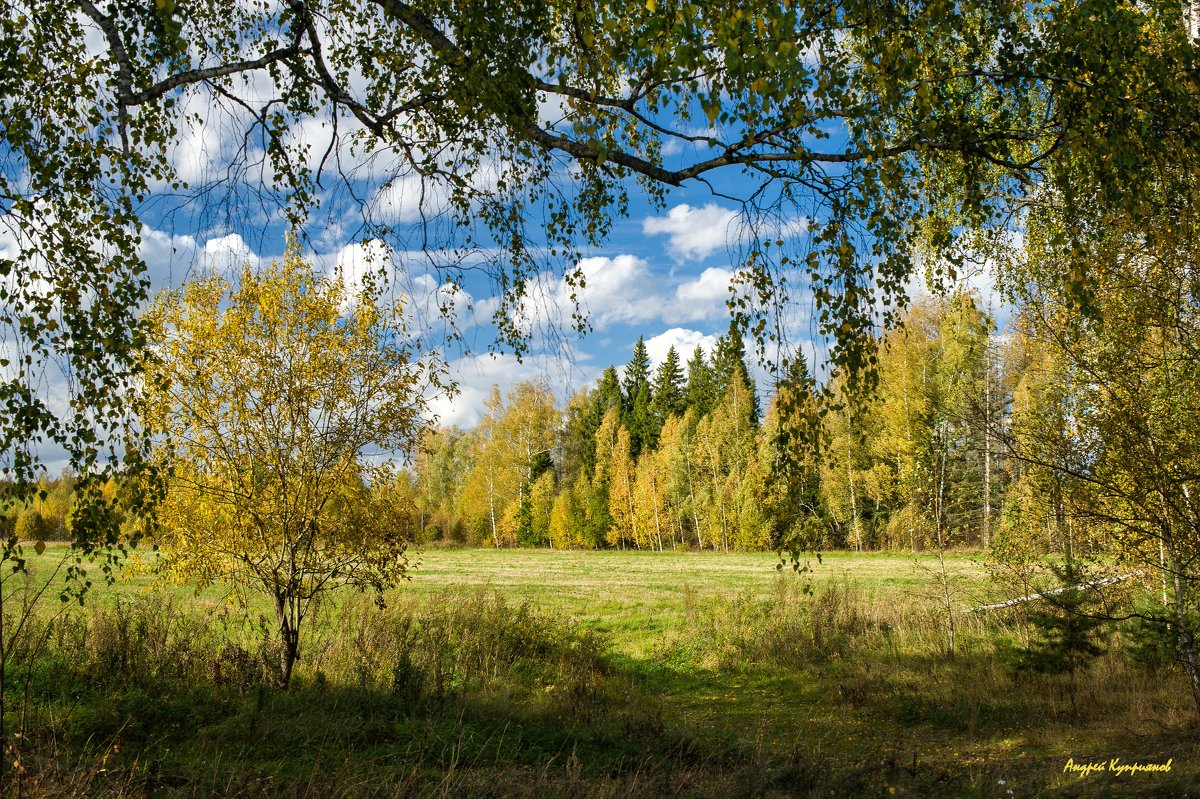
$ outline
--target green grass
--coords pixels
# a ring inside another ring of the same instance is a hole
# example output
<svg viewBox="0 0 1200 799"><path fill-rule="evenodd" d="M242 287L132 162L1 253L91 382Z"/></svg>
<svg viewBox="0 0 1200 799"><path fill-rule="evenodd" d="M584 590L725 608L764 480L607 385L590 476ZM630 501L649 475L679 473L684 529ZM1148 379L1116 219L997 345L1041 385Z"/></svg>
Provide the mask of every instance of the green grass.
<svg viewBox="0 0 1200 799"><path fill-rule="evenodd" d="M666 634L683 620L688 598L702 603L747 595L760 599L769 596L781 574L792 571L788 563L779 571L780 559L772 553L613 552L471 549L432 549L414 553L413 580L404 588L419 595L452 587L487 586L501 590L506 596L570 616L591 629L608 634L616 650L632 658L649 657ZM831 581L852 580L867 597L885 600L932 596L935 562L930 556L835 552L808 559L806 574L817 586ZM992 597L976 554L959 554L947 560L968 596Z"/></svg>
<svg viewBox="0 0 1200 799"><path fill-rule="evenodd" d="M522 602L572 618L591 630L607 635L615 651L633 658L651 657L663 638L684 619L686 601L719 601L737 596L768 597L780 575L792 572L792 566L773 553L513 550L431 548L411 551L411 578L394 593L426 596L447 590L490 586L517 603ZM833 552L807 558L804 574L817 586L833 581L852 581L868 599L884 602L930 599L937 593L933 575L938 563L929 555ZM215 585L197 593L193 587L166 584L145 568L127 569L113 587L101 586L98 566L89 567L97 582L96 602L163 587L204 607L226 603L229 591ZM956 553L947 558L948 567L962 591L955 601L964 608L996 598L996 587L988 586L979 553ZM29 552L29 569L36 577L55 567L66 550L52 546L40 557ZM153 552L141 551L135 561L143 566L154 562ZM266 612L264 603L256 610Z"/></svg>
<svg viewBox="0 0 1200 799"><path fill-rule="evenodd" d="M137 796L150 783L163 795L662 796L891 796L1183 795L1200 792L1200 752L1186 688L1177 670L1141 668L1122 655L1119 636L1079 683L1074 704L1062 677L1019 676L1005 665L1005 650L1029 633L1018 615L960 615L957 654L946 654L945 615L937 602L933 559L894 554L828 553L797 578L771 554L429 550L414 555L413 579L392 594L383 614L352 592L329 605L308 631L293 691L281 693L252 676L262 646L218 590L158 585L143 573L94 594L33 673L37 741L55 740L59 755L39 762L40 791ZM947 559L959 609L1012 594L990 582L977 554L958 553ZM1080 779L1062 773L1067 759L1175 760L1171 775ZM30 561L35 573L46 574L54 551ZM102 751L120 741L120 754Z"/></svg>

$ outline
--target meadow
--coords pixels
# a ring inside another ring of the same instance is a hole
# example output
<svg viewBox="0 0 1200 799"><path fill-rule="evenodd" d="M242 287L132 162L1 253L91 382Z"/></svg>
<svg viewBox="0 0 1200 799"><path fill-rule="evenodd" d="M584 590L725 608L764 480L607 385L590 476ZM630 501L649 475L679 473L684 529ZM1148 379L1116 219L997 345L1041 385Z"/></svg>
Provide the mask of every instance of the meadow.
<svg viewBox="0 0 1200 799"><path fill-rule="evenodd" d="M1033 635L1024 608L972 614L971 607L1013 594L991 578L979 555L961 552L948 558L957 644L950 654L937 560L903 554L830 552L797 573L770 553L678 553L431 549L413 555L412 578L379 609L366 597L344 592L310 621L293 685L286 693L271 685L265 603L244 610L220 589L165 585L146 570L95 588L83 606L61 603L48 593L6 652L5 721L21 734L5 757L8 792L34 796L507 796L647 797L1195 795L1200 789L1194 716L1185 680L1170 662L1134 657L1121 628L1106 631L1106 651L1074 675L1028 673L1013 667L1013 653ZM22 590L15 576L6 581L6 636L11 635ZM1112 757L1123 763L1171 764L1170 772L1129 774L1106 769ZM35 587L61 555L52 548L30 563ZM1104 761L1106 770L1081 777L1067 766Z"/></svg>

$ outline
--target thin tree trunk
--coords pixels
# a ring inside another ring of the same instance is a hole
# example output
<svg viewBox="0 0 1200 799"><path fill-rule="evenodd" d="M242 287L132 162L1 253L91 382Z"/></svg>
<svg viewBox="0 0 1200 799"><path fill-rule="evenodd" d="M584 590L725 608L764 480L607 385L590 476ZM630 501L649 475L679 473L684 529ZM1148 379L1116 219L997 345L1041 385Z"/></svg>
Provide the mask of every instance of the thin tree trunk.
<svg viewBox="0 0 1200 799"><path fill-rule="evenodd" d="M985 350L985 369L984 380L985 386L984 421L984 468L982 538L982 544L985 549L990 549L991 517L991 395L990 387L991 354L990 343Z"/></svg>
<svg viewBox="0 0 1200 799"><path fill-rule="evenodd" d="M291 602L282 593L277 593L275 599L275 606L280 633L280 668L279 675L281 688L288 689L298 652L298 643L299 637L298 618L294 618L294 609Z"/></svg>
<svg viewBox="0 0 1200 799"><path fill-rule="evenodd" d="M694 481L692 472L691 460L685 449L684 457L688 488L695 531L699 550L703 550L703 543L701 529L697 509L697 504L694 489Z"/></svg>
<svg viewBox="0 0 1200 799"><path fill-rule="evenodd" d="M7 663L10 651L5 638L4 615L4 583L0 580L0 796L6 796L8 785L8 759L6 754L7 748L7 727L5 723L5 715L7 708L5 699Z"/></svg>
<svg viewBox="0 0 1200 799"><path fill-rule="evenodd" d="M847 472L849 492L851 507L851 530L854 538L856 551L862 551L862 538L859 521L853 473L850 442L853 434L852 423L852 418L847 411L847 445L846 449L847 459Z"/></svg>
<svg viewBox="0 0 1200 799"><path fill-rule="evenodd" d="M495 510L494 482L488 479L488 493L489 515L490 522L494 545L497 549L500 548Z"/></svg>
<svg viewBox="0 0 1200 799"><path fill-rule="evenodd" d="M1195 636L1188 619L1188 610L1182 582L1181 566L1177 549L1175 536L1172 534L1169 540L1168 552L1169 556L1175 597L1174 606L1176 616L1177 634L1181 649L1185 656L1194 701L1198 715L1200 715L1200 656L1197 652ZM1196 509L1193 503L1189 486L1185 482L1181 486L1188 517L1189 526L1193 535L1197 528L1197 518Z"/></svg>
<svg viewBox="0 0 1200 799"><path fill-rule="evenodd" d="M1173 540L1168 548L1170 556L1172 577L1174 592L1174 609L1176 617L1177 635L1184 656L1194 702L1198 715L1200 715L1200 656L1198 656L1195 638L1188 619L1188 611L1181 576L1178 556Z"/></svg>
<svg viewBox="0 0 1200 799"><path fill-rule="evenodd" d="M657 542L659 551L662 552L663 548L660 517L658 497L657 486L657 480L652 488L652 497L654 505L654 516Z"/></svg>
<svg viewBox="0 0 1200 799"><path fill-rule="evenodd" d="M912 417L910 408L908 391L909 375L908 347L906 343L903 349L904 378L902 382L902 395L904 411L906 442L909 448L910 456L913 451L912 438ZM910 545L910 551L915 553L915 541L916 515L910 507L908 522ZM908 490L910 506L914 505L915 491L914 486L905 480L902 484ZM897 477L900 478L900 457L898 452L897 461ZM891 541L889 535L889 547L899 543ZM924 379L924 369L921 377Z"/></svg>

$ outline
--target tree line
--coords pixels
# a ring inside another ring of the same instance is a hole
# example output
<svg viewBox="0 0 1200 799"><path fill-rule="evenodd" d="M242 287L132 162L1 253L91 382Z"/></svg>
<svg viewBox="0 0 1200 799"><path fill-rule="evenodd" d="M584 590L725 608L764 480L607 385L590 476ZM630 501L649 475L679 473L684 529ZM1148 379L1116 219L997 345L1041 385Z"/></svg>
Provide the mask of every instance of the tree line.
<svg viewBox="0 0 1200 799"><path fill-rule="evenodd" d="M641 338L624 368L608 367L597 382L559 408L546 381L520 382L505 395L494 387L479 425L472 429L444 428L426 434L402 489L410 494L415 539L499 546L666 549L771 549L792 548L919 549L958 543L990 548L1034 527L1042 550L1059 546L1066 527L1049 525L1035 471L1013 456L1014 436L1025 439L1026 418L1041 411L1031 396L1042 366L1019 334L998 335L976 295L963 291L915 301L899 326L873 342L877 371L869 386L856 392L836 370L822 391L800 351L777 380L764 410L737 326L719 339L710 357L698 347L685 362L673 347L655 370Z"/></svg>

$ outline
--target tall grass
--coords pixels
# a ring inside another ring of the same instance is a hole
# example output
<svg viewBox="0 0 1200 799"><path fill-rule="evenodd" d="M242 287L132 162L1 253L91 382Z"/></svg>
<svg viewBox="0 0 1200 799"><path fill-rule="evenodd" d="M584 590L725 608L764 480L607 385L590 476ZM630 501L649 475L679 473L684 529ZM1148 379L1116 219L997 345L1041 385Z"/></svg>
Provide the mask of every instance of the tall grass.
<svg viewBox="0 0 1200 799"><path fill-rule="evenodd" d="M1034 635L1023 608L988 614L962 612L956 617L957 647L952 653L946 642L945 610L933 599L918 598L902 601L866 592L849 579L814 586L799 576L781 576L767 598L744 592L728 598L701 598L685 590L685 621L663 645L662 658L678 667L737 673L810 673L835 692L839 700L854 708L866 708L909 725L927 723L965 732L1016 729L1029 724L1069 726L1100 721L1130 730L1152 731L1187 723L1192 711L1181 673L1168 662L1150 668L1140 661L1118 627L1110 631L1108 650L1077 675L1028 673L1016 667L1016 652Z"/></svg>
<svg viewBox="0 0 1200 799"><path fill-rule="evenodd" d="M667 785L694 784L691 796L741 795L728 752L699 745L682 728L670 728L659 703L609 664L604 641L568 620L508 601L494 590L474 590L419 599L400 596L385 610L364 599L325 608L304 650L291 691L275 690L267 621L222 609L199 612L167 594L128 598L32 621L10 664L13 689L33 711L17 744L21 793L33 796L83 795L254 796L659 796Z"/></svg>
<svg viewBox="0 0 1200 799"><path fill-rule="evenodd" d="M947 650L944 611L935 600L870 591L847 578L814 585L789 574L763 593L703 594L683 588L678 622L662 641L651 668L615 651L610 640L565 616L510 599L495 588L450 589L424 596L395 594L384 609L355 594L321 609L302 648L291 690L275 689L269 620L220 605L209 607L169 592L134 595L33 616L10 652L7 682L11 724L23 729L4 755L17 766L19 794L31 796L442 797L720 797L901 794L934 796L993 795L996 782L1021 772L1032 793L1058 785L1044 755L1027 755L1023 773L1014 764L1011 741L1108 740L1116 733L1163 734L1187 720L1188 694L1169 662L1150 667L1135 661L1117 630L1107 651L1071 683L1062 676L1025 673L1010 667L1011 653L1032 634L1020 612L959 616L954 656ZM745 684L774 679L757 728L750 724ZM968 746L978 753L971 769L957 768ZM773 716L801 722L771 726Z"/></svg>

